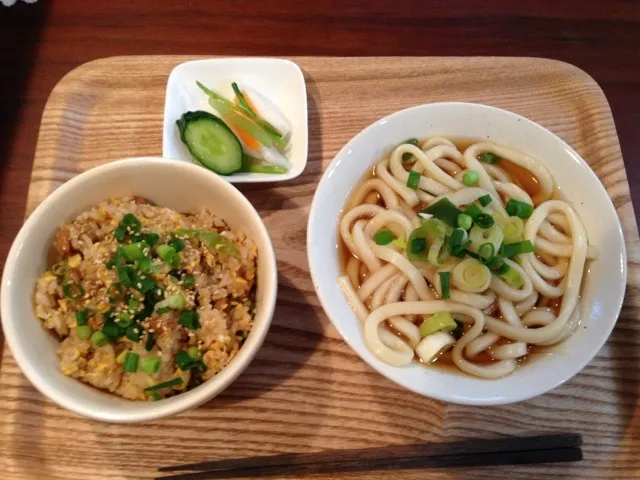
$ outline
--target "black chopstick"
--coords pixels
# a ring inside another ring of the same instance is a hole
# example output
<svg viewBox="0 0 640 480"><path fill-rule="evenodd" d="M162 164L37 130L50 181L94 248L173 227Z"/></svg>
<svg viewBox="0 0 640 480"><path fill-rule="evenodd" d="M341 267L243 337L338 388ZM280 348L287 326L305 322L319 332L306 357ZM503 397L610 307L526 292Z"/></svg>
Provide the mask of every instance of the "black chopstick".
<svg viewBox="0 0 640 480"><path fill-rule="evenodd" d="M340 473L360 471L404 470L413 469L493 466L504 465L517 465L579 461L583 459L581 447L568 448L536 450L509 452L496 452L477 454L460 454L439 456L380 459L368 462L345 460L333 463L314 463L281 465L262 467L239 468L230 470L217 470L201 471L159 477L155 480L201 480L266 477L289 475L306 475L328 473Z"/></svg>
<svg viewBox="0 0 640 480"><path fill-rule="evenodd" d="M184 470L199 472L161 477L165 480L190 480L214 478L227 478L250 477L258 474L262 476L285 475L373 470L457 467L575 461L583 459L580 447L582 443L581 435L573 433L568 434L505 438L468 440L459 442L393 446L353 450L332 450L324 452L295 454L289 454L205 462L159 468L164 472Z"/></svg>

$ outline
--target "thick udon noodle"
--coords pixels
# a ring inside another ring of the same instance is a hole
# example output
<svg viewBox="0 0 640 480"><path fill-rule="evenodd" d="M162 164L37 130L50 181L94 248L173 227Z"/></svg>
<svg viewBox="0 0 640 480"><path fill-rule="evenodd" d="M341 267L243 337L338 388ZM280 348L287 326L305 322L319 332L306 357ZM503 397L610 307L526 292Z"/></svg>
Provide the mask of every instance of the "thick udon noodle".
<svg viewBox="0 0 640 480"><path fill-rule="evenodd" d="M374 175L361 183L350 197L339 226L340 236L348 251L344 275L337 280L349 303L362 323L366 345L379 359L393 366L403 366L412 362L421 337L418 326L427 316L447 311L464 324L464 334L455 342L450 353L454 365L468 374L487 379L503 377L513 372L532 346L548 346L564 341L576 330L579 320L579 298L586 260L598 256L595 248L588 246L586 231L569 203L554 198L554 181L547 169L534 158L507 147L487 142L472 143L462 151L447 138L433 137L419 143L419 148L409 143L401 145L375 165ZM535 246L535 253L523 253L504 261L519 273L523 281L520 288L514 288L495 274L481 288L467 288L453 277L448 299L444 301L438 271L452 271L464 259L451 257L442 265L410 261L401 244L378 245L373 236L383 228L390 230L396 238L406 238L425 221L417 212L443 198L462 208L489 194L493 201L483 209L488 213L507 215L505 207L510 198L535 205L534 213L525 221L523 237ZM527 171L537 182L537 192L527 192L513 172L514 168ZM462 181L464 172L475 171L479 178L476 185L467 188ZM418 189L414 190L406 185L410 169L420 174ZM505 161L492 164L479 161L480 155L488 152ZM411 154L411 160L403 161L404 154ZM558 304L557 309L547 306L550 302Z"/></svg>

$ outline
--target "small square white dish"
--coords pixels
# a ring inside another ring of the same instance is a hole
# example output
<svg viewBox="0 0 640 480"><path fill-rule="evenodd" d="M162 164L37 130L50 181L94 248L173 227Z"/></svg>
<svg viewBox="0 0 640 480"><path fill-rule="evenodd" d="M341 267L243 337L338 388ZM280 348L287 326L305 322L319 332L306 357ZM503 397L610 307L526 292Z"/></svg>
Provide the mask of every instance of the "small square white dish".
<svg viewBox="0 0 640 480"><path fill-rule="evenodd" d="M272 58L218 58L191 61L180 64L174 68L169 77L166 92L163 126L163 157L192 163L192 157L180 138L176 122L186 111L203 110L216 114L209 104L207 95L196 85L196 80L229 99L233 98L232 82L239 82L249 86L272 101L290 122L293 128L286 155L293 166L286 174L272 174L239 172L222 178L232 183L272 182L290 180L300 175L306 166L308 150L308 121L306 88L303 73L297 65L289 60Z"/></svg>

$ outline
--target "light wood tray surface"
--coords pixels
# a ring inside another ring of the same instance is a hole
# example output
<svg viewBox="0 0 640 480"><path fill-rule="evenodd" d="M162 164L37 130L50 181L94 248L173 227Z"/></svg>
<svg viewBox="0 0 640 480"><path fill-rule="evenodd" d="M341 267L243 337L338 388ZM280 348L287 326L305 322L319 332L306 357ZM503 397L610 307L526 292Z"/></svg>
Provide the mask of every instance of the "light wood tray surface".
<svg viewBox="0 0 640 480"><path fill-rule="evenodd" d="M640 476L640 414L637 409L640 380L638 234L626 176L610 108L599 86L581 70L557 61L526 58L354 58L292 57L303 70L307 84L309 111L309 162L302 176L286 183L243 186L239 187L259 210L273 239L279 266L279 297L273 324L262 349L244 374L221 395L200 408L166 420L137 426L111 425L86 420L60 409L40 394L23 376L5 345L0 370L0 470L2 478L82 479L97 478L153 478L157 466L221 458L336 448L340 449L481 437L572 431L581 432L586 440L584 462L554 466L485 468L474 470L353 474L348 478L483 479L596 478L619 479ZM478 102L500 107L528 117L556 133L580 153L607 188L622 221L628 249L629 279L625 305L613 334L598 356L575 378L550 393L527 402L501 407L461 407L423 398L391 383L360 360L339 336L320 307L309 276L306 253L306 226L310 203L321 174L339 149L363 128L384 115L417 104L447 100ZM168 74L178 63L200 57L141 56L107 58L88 63L67 74L52 91L42 118L28 198L27 215L58 186L81 171L123 157L160 155L165 88Z"/></svg>

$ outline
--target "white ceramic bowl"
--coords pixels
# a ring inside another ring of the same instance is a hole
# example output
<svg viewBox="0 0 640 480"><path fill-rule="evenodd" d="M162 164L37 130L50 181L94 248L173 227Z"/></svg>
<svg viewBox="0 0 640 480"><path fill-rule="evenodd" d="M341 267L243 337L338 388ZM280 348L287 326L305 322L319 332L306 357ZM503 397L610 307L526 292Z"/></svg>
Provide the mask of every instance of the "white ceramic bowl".
<svg viewBox="0 0 640 480"><path fill-rule="evenodd" d="M301 174L307 164L308 144L307 97L304 76L297 64L284 58L220 58L189 61L176 66L169 76L166 92L163 128L163 157L192 163L192 156L180 138L175 122L184 113L191 110L204 110L216 114L208 102L208 98L196 85L197 80L229 99L234 96L231 86L232 81L243 82L273 102L293 126L288 148L285 154L292 164L292 168L285 174L272 174L239 172L222 178L233 183L273 182L293 179Z"/></svg>
<svg viewBox="0 0 640 480"><path fill-rule="evenodd" d="M309 215L308 234L308 257L313 281L318 295L327 315L351 347L370 365L391 380L419 394L454 403L480 405L504 404L524 400L546 392L566 381L579 372L597 353L607 339L620 312L626 283L626 253L620 224L611 200L595 174L572 148L552 133L531 121L513 113L484 105L460 103L434 103L407 109L383 118L365 129L345 145L326 170L317 188ZM388 366L376 358L365 346L359 322L349 307L336 283L340 270L336 243L339 216L349 193L372 165L395 146L410 137L421 138L440 135L486 139L511 146L533 155L548 167L561 191L576 210L586 227L590 243L599 248L601 258L591 263L583 290L581 327L565 342L549 349L553 354L526 363L510 376L497 380L485 380L462 374L414 365L402 368Z"/></svg>
<svg viewBox="0 0 640 480"><path fill-rule="evenodd" d="M2 324L7 342L19 366L35 387L60 406L86 417L110 422L131 423L151 420L169 416L204 403L222 391L246 368L263 342L273 315L277 290L277 272L274 251L267 231L257 212L245 197L231 185L213 173L192 164L156 158L133 158L107 164L82 173L64 184L43 201L27 220L17 236L9 253L2 278L1 303ZM45 269L47 252L59 224L73 218L83 210L109 198L130 194L144 197L157 204L185 213L205 206L226 220L231 228L241 229L258 244L257 309L253 328L237 356L219 374L191 391L157 402L133 402L101 391L62 374L56 354L57 342L33 314L32 300L36 279Z"/></svg>

